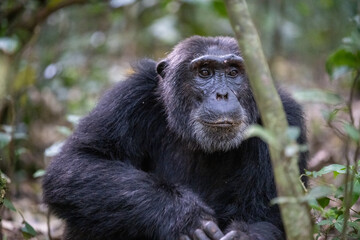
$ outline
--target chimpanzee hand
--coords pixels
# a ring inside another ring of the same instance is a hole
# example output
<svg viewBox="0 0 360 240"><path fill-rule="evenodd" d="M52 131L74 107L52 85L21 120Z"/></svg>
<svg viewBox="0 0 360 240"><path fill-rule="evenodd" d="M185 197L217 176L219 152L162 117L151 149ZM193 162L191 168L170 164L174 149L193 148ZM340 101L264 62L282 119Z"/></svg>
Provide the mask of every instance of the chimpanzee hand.
<svg viewBox="0 0 360 240"><path fill-rule="evenodd" d="M237 231L233 230L229 232L225 235L223 233L214 221L202 221L201 226L201 228L195 230L193 234L193 238L191 238L187 235L185 235L181 236L179 240L192 240L190 239L197 240L250 240L250 238L244 233L240 231Z"/></svg>
<svg viewBox="0 0 360 240"><path fill-rule="evenodd" d="M217 240L221 239L224 235L220 229L215 222L211 221L202 221L201 224L201 228L196 229L193 234L193 238L191 238L187 235L185 235L181 236L179 240L192 240L190 239L199 240Z"/></svg>
<svg viewBox="0 0 360 240"><path fill-rule="evenodd" d="M192 238L186 235L181 236L179 240L280 240L285 239L284 233L272 224L267 222L260 222L252 224L248 224L243 222L233 222L227 229L225 234L221 231L217 224L212 221L203 221L200 229L196 229L194 233Z"/></svg>
<svg viewBox="0 0 360 240"><path fill-rule="evenodd" d="M228 226L225 232L228 233L220 240L281 240L285 239L284 233L274 225L268 222L259 222L251 224L248 224L244 222L237 222L235 221Z"/></svg>

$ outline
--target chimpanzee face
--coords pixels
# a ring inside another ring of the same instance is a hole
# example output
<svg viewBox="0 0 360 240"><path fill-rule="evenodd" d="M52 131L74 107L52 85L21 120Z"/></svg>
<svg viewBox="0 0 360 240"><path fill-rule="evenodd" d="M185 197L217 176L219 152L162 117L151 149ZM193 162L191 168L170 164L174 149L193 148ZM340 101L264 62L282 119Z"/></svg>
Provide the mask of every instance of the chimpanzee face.
<svg viewBox="0 0 360 240"><path fill-rule="evenodd" d="M250 123L246 109L242 104L241 98L246 97L243 92L249 91L247 78L246 77L242 57L232 54L224 55L204 55L191 61L190 66L190 70L193 75L193 90L197 103L197 107L191 112L190 123L192 126L194 136L202 148L207 151L221 150L226 151L239 145L244 138L244 132Z"/></svg>
<svg viewBox="0 0 360 240"><path fill-rule="evenodd" d="M210 42L206 43L207 48L202 48L202 52L198 51L194 54L188 54L193 50L185 49L182 50L187 53L186 57L178 57L174 62L174 52L182 52L176 47L170 56L170 60L160 62L157 69L162 79L163 100L167 110L169 126L176 131L186 139L191 139L203 150L207 152L221 151L225 151L239 146L244 139L246 130L248 126L256 121L257 112L256 107L244 68L244 62L238 51L234 51L237 47L236 43L232 41L223 41L227 44L235 44L235 46L224 46L219 43L215 44Z"/></svg>

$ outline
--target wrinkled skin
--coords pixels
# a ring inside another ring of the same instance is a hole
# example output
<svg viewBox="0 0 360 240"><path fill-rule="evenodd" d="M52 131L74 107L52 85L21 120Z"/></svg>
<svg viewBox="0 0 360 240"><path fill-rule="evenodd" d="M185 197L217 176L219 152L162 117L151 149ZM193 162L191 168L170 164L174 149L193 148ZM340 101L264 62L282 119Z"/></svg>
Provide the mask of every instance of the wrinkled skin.
<svg viewBox="0 0 360 240"><path fill-rule="evenodd" d="M271 199L276 198L276 188L267 144L257 138L245 139L245 131L252 124L262 124L244 68L244 63L235 40L227 37L204 38L195 36L180 42L166 58L158 62L147 60L140 61L133 74L127 80L117 84L105 94L91 113L82 119L73 134L66 142L61 151L52 161L47 170L43 183L44 201L56 215L66 222L64 239L70 240L133 240L138 239L227 240L233 239L252 240L275 240L286 239L278 207L270 204ZM306 144L305 127L301 107L283 91L279 91L289 125L298 127L301 133L297 142ZM306 166L307 153L301 153L299 160L300 173Z"/></svg>

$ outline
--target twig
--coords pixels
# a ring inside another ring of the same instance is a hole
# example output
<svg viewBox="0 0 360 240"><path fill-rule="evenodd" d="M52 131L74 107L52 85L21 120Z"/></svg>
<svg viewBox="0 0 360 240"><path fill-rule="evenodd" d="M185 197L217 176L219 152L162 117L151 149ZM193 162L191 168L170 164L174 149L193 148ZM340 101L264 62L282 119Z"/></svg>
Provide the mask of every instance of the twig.
<svg viewBox="0 0 360 240"><path fill-rule="evenodd" d="M49 7L50 6L45 7L45 8L40 10L37 15L36 18L35 25L37 25L45 20L49 15L58 10L65 7L76 4L86 3L88 1L86 0L64 0L60 2L59 3Z"/></svg>
<svg viewBox="0 0 360 240"><path fill-rule="evenodd" d="M356 170L352 172L350 177L350 159L349 155L350 141L350 137L348 137L345 144L347 171L346 169L345 182L345 187L344 192L345 190L344 199L345 206L344 215L344 222L342 231L341 235L341 239L342 239L346 240L347 238L346 232L347 228L347 224L350 217L350 210L351 198L353 191L353 182L355 175ZM354 126L354 118L352 109L355 87L360 77L360 71L357 71L356 76L353 81L351 88L349 100L347 105L348 105L350 120L352 125ZM360 149L360 144L357 140L356 145L355 153L353 158L354 158L355 167L357 167L357 163L359 155ZM350 189L348 189L348 183L350 183Z"/></svg>
<svg viewBox="0 0 360 240"><path fill-rule="evenodd" d="M337 204L341 204L341 202L339 201L335 198L336 199L328 197L330 201L337 203ZM357 214L360 214L360 211L356 211L356 210L350 207L350 209L348 209Z"/></svg>
<svg viewBox="0 0 360 240"><path fill-rule="evenodd" d="M48 232L47 230L48 233L47 233L49 240L52 240L51 232L50 221L51 212L50 208L47 212L47 228Z"/></svg>

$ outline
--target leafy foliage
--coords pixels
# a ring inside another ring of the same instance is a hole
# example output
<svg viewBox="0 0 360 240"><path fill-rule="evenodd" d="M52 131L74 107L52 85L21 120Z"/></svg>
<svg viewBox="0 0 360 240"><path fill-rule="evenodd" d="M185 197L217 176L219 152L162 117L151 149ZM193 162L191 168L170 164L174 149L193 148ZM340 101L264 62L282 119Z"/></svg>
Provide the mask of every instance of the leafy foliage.
<svg viewBox="0 0 360 240"><path fill-rule="evenodd" d="M326 166L318 171L307 171L306 175L313 179L319 178L328 174L332 174L334 179L344 179L345 176L348 169L349 173L355 176L353 181L341 184L339 187L332 184L321 185L312 189L308 195L312 195L313 199L309 199L310 206L318 217L319 220L315 223L318 227L318 237L330 234L331 233L338 236L333 239L340 239L340 234L343 230L344 222L344 216L346 209L344 201L344 196L346 195L345 188L345 184L354 186L351 196L351 203L350 207L353 207L355 203L359 200L360 194L360 163L356 167L351 165L349 169L345 165L335 164ZM360 238L360 214L354 210L350 208L352 217L347 220L347 228L346 233L348 237L357 239Z"/></svg>
<svg viewBox="0 0 360 240"><path fill-rule="evenodd" d="M353 209L354 204L358 203L360 195L360 166L359 161L360 143L360 131L359 126L355 124L353 109L354 93L356 85L360 80L360 45L358 40L360 39L360 25L359 16L355 16L354 20L356 28L349 37L343 40L343 46L330 55L326 63L326 68L329 75L334 79L338 79L346 81L350 80L351 84L349 98L346 102L344 107L338 107L330 111L324 113L325 120L331 128L335 132L342 142L345 156L346 165L334 164L325 167L318 171L306 172L307 175L313 179L318 179L328 174L332 174L334 179L339 179L342 183L339 185L324 183L314 188L310 191L318 190L319 194L314 199L309 202L311 207L319 217L317 222L318 232L317 238L323 236L334 235L334 239L344 239L349 238L356 239L360 239L360 213ZM351 77L345 78L339 78L346 73ZM334 124L336 122L341 124Z"/></svg>
<svg viewBox="0 0 360 240"><path fill-rule="evenodd" d="M350 70L359 69L360 67L360 49L358 50L352 51L342 48L332 54L328 59L326 66L327 71L331 76L336 77L340 77L339 72L342 72Z"/></svg>
<svg viewBox="0 0 360 240"><path fill-rule="evenodd" d="M22 223L23 225L20 230L23 235L23 236L25 239L29 239L34 237L38 234L37 233L33 227L25 220L23 214L17 209L16 208L10 200L6 199L4 199L4 206L10 210L14 212L15 212L19 213L23 220Z"/></svg>
<svg viewBox="0 0 360 240"><path fill-rule="evenodd" d="M0 209L3 204L5 200L6 186L6 182L7 184L5 177L3 177L3 174L0 170Z"/></svg>
<svg viewBox="0 0 360 240"><path fill-rule="evenodd" d="M326 64L326 69L329 75L334 78L339 78L343 74L349 72L355 72L360 71L360 20L359 22L360 15L358 15L352 19L355 24L357 28L352 32L350 36L343 39L343 46L341 47L328 57Z"/></svg>
<svg viewBox="0 0 360 240"><path fill-rule="evenodd" d="M23 228L22 226L21 231L23 235L23 236L25 239L29 239L37 235L36 231L34 229L28 222L24 221L23 222Z"/></svg>

